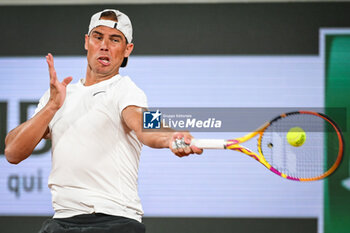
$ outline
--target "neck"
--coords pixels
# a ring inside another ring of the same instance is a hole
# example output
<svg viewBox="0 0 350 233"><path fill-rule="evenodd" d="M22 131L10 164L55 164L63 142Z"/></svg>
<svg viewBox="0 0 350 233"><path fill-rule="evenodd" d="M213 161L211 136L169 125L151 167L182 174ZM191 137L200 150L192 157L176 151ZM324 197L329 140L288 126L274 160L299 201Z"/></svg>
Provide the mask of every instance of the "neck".
<svg viewBox="0 0 350 233"><path fill-rule="evenodd" d="M107 80L113 77L118 74L119 74L119 68L117 71L110 74L101 74L95 73L88 65L86 73L85 86L90 86L105 80Z"/></svg>

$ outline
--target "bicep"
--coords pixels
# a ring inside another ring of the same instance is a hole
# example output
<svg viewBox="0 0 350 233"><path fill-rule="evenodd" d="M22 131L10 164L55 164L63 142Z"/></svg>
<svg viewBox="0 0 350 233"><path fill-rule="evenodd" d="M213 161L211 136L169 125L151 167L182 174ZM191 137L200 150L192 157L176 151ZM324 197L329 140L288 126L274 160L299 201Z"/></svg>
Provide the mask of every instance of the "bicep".
<svg viewBox="0 0 350 233"><path fill-rule="evenodd" d="M127 127L131 130L136 131L134 132L138 135L141 134L142 130L142 113L144 109L140 107L136 106L127 106L122 112L122 118Z"/></svg>
<svg viewBox="0 0 350 233"><path fill-rule="evenodd" d="M169 148L169 143L171 140L173 134L172 130L163 131L156 129L149 131L144 131L142 122L143 112L145 108L134 106L129 106L123 110L122 115L124 121L127 127L135 132L138 139L144 144L152 148Z"/></svg>

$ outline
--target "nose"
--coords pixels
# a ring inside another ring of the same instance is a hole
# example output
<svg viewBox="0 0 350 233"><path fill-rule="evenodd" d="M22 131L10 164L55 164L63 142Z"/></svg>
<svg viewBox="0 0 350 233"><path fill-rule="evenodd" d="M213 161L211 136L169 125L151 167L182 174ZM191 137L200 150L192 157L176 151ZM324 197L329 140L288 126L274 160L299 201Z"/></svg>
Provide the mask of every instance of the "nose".
<svg viewBox="0 0 350 233"><path fill-rule="evenodd" d="M108 41L109 40L103 39L101 43L100 50L103 51L108 51Z"/></svg>

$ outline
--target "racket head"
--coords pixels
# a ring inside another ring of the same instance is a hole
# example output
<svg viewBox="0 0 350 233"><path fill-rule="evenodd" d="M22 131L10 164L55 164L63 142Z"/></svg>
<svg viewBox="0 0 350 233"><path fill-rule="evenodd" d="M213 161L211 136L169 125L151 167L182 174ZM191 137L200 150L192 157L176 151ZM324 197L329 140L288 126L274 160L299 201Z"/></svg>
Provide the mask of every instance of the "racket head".
<svg viewBox="0 0 350 233"><path fill-rule="evenodd" d="M322 179L333 173L338 167L342 160L344 149L344 143L343 136L340 129L334 121L324 114L310 111L297 111L283 114L271 120L260 135L258 141L258 148L260 156L264 159L263 164L274 173L284 178L297 181L313 181ZM306 132L306 139L303 145L299 146L294 146L288 143L287 136L288 131L294 127L300 127Z"/></svg>

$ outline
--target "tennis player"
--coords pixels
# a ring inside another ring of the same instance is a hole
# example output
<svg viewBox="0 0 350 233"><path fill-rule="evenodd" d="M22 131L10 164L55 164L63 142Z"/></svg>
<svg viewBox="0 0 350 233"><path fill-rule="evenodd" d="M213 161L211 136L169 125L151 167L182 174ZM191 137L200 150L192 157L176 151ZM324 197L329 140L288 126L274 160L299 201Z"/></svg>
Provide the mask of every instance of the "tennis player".
<svg viewBox="0 0 350 233"><path fill-rule="evenodd" d="M108 9L93 15L90 22L88 33L85 37L85 46L88 64L85 78L74 84L70 84L72 77L65 78L62 82L58 81L55 70L53 56L49 53L46 58L49 67L50 87L41 99L33 117L8 133L5 141L6 147L5 152L7 160L11 163L17 164L31 155L35 147L43 138L52 140L52 168L48 183L52 196L52 203L55 213L52 219L47 220L42 226L41 233L68 233L82 232L91 233L95 232L104 233L137 233L145 232L145 228L141 221L143 213L137 189L138 167L142 144L155 148L170 148L174 154L181 157L194 153L199 154L203 151L195 147L173 148L173 142L184 137L188 144L193 136L187 133L154 132L148 133L142 131L142 110L148 107L145 93L132 82L130 78L119 74L119 68L127 65L128 58L132 51L134 46L132 42L132 26L128 16L119 11Z"/></svg>

